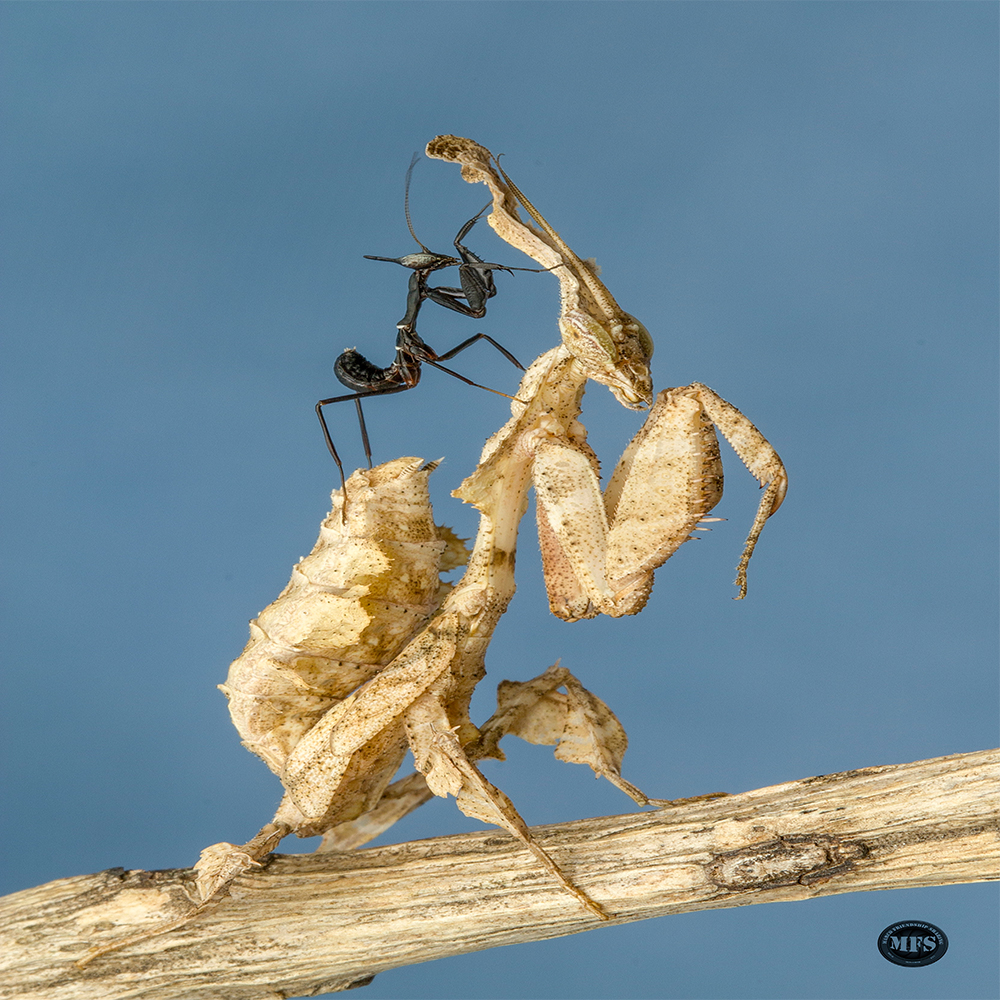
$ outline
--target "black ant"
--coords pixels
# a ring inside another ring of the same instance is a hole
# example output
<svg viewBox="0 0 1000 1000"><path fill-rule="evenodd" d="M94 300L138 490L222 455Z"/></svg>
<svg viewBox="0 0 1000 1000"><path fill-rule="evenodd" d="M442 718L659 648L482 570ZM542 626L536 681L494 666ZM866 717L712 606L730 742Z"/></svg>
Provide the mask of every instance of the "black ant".
<svg viewBox="0 0 1000 1000"><path fill-rule="evenodd" d="M462 226L454 241L459 257L435 253L423 245L415 235L409 212L408 199L410 178L418 157L414 156L407 173L405 208L408 229L422 251L398 258L366 257L397 263L414 270L409 280L406 313L397 324L396 355L390 366L380 368L353 349L345 350L334 363L334 373L340 382L354 391L350 393L317 401L315 408L328 449L338 468L346 496L346 480L342 462L333 443L322 409L325 405L355 400L364 449L369 469L372 465L372 455L361 403L362 398L405 391L418 385L423 362L439 369L471 386L511 398L508 394L480 385L441 364L480 340L487 340L522 372L525 368L510 352L486 334L479 332L442 355L435 352L416 332L416 319L423 302L429 300L473 318L481 318L486 312L486 301L496 294L492 270L524 270L537 271L545 269L516 268L485 262L461 243L489 205ZM428 287L428 277L434 270L459 265L461 288Z"/></svg>
<svg viewBox="0 0 1000 1000"><path fill-rule="evenodd" d="M407 315L397 324L396 357L389 366L381 369L352 348L345 351L335 361L334 372L339 381L355 392L318 401L315 407L329 452L337 465L344 490L346 486L344 470L321 409L326 405L351 400L355 401L364 449L369 468L372 464L372 454L361 403L364 397L401 392L415 387L420 380L422 364L426 363L447 373L469 385L510 398L508 394L480 385L438 362L448 360L479 340L486 340L523 372L525 368L510 352L486 334L479 332L445 353L439 355L420 337L415 328L416 314L426 295L426 275L417 270L410 278Z"/></svg>

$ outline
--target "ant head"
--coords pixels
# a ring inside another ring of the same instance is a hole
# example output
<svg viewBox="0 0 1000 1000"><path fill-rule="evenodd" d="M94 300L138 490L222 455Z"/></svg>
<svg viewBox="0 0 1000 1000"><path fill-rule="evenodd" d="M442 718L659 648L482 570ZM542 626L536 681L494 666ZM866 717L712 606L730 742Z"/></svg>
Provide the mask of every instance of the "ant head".
<svg viewBox="0 0 1000 1000"><path fill-rule="evenodd" d="M422 252L405 255L399 258L390 258L368 255L364 255L365 259L393 262L417 271L431 272L443 268L463 263L459 259L451 256L435 253L425 248Z"/></svg>

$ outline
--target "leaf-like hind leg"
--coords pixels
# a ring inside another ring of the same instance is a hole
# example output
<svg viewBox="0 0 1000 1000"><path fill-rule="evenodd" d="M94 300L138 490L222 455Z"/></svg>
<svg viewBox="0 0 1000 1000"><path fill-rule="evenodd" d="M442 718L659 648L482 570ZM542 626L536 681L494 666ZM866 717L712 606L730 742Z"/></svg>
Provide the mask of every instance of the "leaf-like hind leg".
<svg viewBox="0 0 1000 1000"><path fill-rule="evenodd" d="M565 874L560 866L539 844L507 795L487 780L466 754L454 733L447 730L434 732L431 767L437 772L447 771L459 784L455 802L465 815L499 826L521 841L551 875L588 910L602 920L609 920L611 915Z"/></svg>
<svg viewBox="0 0 1000 1000"><path fill-rule="evenodd" d="M482 736L477 746L470 749L470 755L478 759L490 757L505 759L498 745L504 735L513 735L535 744L556 745L555 756L562 761L589 765L598 777L604 777L641 806L670 807L681 804L724 797L730 793L720 792L676 800L651 798L622 777L620 771L628 740L621 723L606 704L582 686L571 672L557 663L540 676L525 682L502 681L498 687L496 712L481 728Z"/></svg>
<svg viewBox="0 0 1000 1000"><path fill-rule="evenodd" d="M405 711L407 733L416 764L425 776L430 790L438 796L454 796L459 809L467 816L501 827L522 842L551 875L587 909L602 920L610 919L608 913L585 892L572 882L557 863L539 844L507 795L485 778L473 762L480 757L478 738L463 747L457 733L462 727L452 725L445 704L448 700L448 685L443 683L411 703Z"/></svg>

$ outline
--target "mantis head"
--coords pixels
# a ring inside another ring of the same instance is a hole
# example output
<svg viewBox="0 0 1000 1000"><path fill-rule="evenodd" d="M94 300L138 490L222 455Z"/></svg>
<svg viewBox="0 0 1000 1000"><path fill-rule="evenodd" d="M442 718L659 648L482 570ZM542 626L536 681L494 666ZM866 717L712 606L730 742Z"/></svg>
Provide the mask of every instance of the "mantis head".
<svg viewBox="0 0 1000 1000"><path fill-rule="evenodd" d="M493 210L487 221L502 238L555 273L561 284L561 307L559 326L564 346L576 359L585 376L608 386L621 403L630 409L643 409L652 404L652 383L648 365L653 351L652 339L642 323L621 309L598 276L596 266L579 258L511 180L488 149L469 139L447 135L437 137L427 145L427 155L462 164L462 177L470 183L485 182L493 195ZM518 202L539 228L520 220Z"/></svg>

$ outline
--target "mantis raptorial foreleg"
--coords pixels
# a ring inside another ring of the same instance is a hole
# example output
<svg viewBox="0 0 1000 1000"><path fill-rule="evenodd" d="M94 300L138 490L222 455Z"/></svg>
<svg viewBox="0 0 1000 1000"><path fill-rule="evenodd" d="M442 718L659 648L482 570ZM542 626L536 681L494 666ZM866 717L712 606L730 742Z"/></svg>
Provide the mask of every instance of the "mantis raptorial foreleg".
<svg viewBox="0 0 1000 1000"><path fill-rule="evenodd" d="M775 450L747 418L708 387L697 383L660 392L645 424L626 449L602 497L592 451L566 436L545 441L538 445L532 469L545 578L552 612L570 622L602 613L617 617L637 613L645 604L652 586L653 572L684 543L722 497L723 473L715 427L722 432L752 474L766 487L737 571L738 599L746 595L746 568L765 521L781 504L787 485L785 470Z"/></svg>
<svg viewBox="0 0 1000 1000"><path fill-rule="evenodd" d="M582 388L588 378L606 384L626 407L641 408L653 399L648 366L653 344L643 324L620 308L590 263L578 257L503 170L486 148L466 138L443 134L427 145L428 155L461 164L465 181L486 183L494 199L488 222L503 239L554 271L562 286L559 326L563 344L559 354L549 356L543 369L540 358L522 382L517 399L530 402L488 444L478 469L455 494L489 512L490 480L505 473L504 464L531 454L529 475L537 493L539 535L552 612L570 621L602 613L617 616L637 613L647 601L654 571L682 544L721 497L722 473L714 427L721 431L753 474L767 486L736 574L741 598L746 594L746 567L764 522L780 505L788 482L780 458L747 418L702 383L662 392L646 423L625 452L602 500L596 458L586 443L586 431L578 420ZM522 206L534 224L520 220L518 205Z"/></svg>

